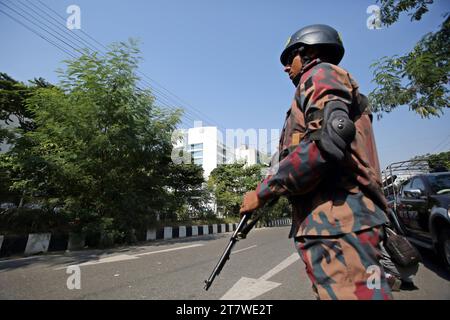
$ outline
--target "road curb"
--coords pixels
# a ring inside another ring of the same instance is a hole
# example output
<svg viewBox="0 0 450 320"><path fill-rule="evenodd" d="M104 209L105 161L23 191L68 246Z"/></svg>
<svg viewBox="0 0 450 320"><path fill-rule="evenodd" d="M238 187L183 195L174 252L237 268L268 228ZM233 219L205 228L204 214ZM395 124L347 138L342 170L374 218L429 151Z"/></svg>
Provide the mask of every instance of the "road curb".
<svg viewBox="0 0 450 320"><path fill-rule="evenodd" d="M79 236L75 235L43 233L35 233L26 235L0 235L0 257L6 257L14 255L31 255L41 253L78 249L82 249L82 247L74 245L75 242L80 242ZM227 224L219 224L192 226L169 226L158 228L151 228L147 230L144 241L149 241L178 239L187 238L212 234L217 234L235 231L238 223L229 223ZM291 218L284 218L271 221L266 224L257 223L256 228L285 226L291 224Z"/></svg>

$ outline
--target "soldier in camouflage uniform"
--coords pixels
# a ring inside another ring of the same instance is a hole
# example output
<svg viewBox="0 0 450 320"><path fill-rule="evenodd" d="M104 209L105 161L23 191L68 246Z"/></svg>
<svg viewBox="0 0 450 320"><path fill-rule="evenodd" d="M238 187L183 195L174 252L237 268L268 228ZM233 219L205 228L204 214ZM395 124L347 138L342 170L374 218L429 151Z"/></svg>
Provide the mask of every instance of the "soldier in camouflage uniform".
<svg viewBox="0 0 450 320"><path fill-rule="evenodd" d="M385 213L387 206L381 187L381 176L367 99L358 90L358 85L348 72L337 66L344 54L344 48L338 32L327 25L312 25L299 30L290 38L281 56L281 62L296 87L295 96L287 114L279 145L280 157L278 168L259 184L256 190L245 194L241 209L241 214L253 211L272 199L281 196L287 196L293 208L293 223L290 234L306 267L307 273L313 285L313 289L318 299L392 299L391 293L379 261L380 257L379 243L383 236L382 225L388 221Z"/></svg>

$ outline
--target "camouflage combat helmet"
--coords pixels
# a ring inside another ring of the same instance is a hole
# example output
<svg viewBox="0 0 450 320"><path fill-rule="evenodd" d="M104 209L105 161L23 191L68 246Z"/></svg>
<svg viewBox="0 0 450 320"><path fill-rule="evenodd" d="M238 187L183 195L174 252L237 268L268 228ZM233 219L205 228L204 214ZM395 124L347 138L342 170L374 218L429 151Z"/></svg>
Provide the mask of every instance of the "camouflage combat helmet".
<svg viewBox="0 0 450 320"><path fill-rule="evenodd" d="M293 34L288 40L280 58L282 64L286 66L288 58L293 49L303 48L306 45L316 45L324 50L329 62L337 65L341 60L344 54L344 47L339 33L333 28L327 25L319 24L315 24L302 28Z"/></svg>

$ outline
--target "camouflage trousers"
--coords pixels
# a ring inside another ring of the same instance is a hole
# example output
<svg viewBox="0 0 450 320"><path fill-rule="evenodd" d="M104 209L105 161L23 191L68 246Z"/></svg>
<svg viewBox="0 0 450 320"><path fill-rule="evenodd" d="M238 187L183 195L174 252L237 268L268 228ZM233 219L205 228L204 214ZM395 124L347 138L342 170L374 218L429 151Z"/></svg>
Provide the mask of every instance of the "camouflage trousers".
<svg viewBox="0 0 450 320"><path fill-rule="evenodd" d="M316 295L317 299L372 300L389 300L393 298L382 267L379 262L381 255L379 248L379 244L382 238L380 234L382 230L377 227L362 231L334 236L314 236L295 238L296 247L306 267L306 271L312 283L313 290Z"/></svg>

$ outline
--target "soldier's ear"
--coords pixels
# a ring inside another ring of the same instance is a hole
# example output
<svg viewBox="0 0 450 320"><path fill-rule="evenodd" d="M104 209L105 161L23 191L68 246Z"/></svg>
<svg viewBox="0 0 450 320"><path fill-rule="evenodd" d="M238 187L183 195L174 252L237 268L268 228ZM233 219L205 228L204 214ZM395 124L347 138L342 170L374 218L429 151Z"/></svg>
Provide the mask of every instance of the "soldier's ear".
<svg viewBox="0 0 450 320"><path fill-rule="evenodd" d="M299 51L301 59L303 65L307 64L313 60L318 57L319 52L315 46L308 46L306 45L299 48Z"/></svg>
<svg viewBox="0 0 450 320"><path fill-rule="evenodd" d="M319 51L315 46L306 46L304 50L303 54L308 57L312 60L318 57Z"/></svg>

